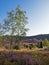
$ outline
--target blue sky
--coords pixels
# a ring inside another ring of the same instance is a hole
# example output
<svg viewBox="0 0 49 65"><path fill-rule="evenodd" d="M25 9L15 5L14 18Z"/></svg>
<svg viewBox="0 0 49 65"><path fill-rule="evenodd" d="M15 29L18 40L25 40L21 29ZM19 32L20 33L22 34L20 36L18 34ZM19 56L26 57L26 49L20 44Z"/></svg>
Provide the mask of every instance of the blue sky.
<svg viewBox="0 0 49 65"><path fill-rule="evenodd" d="M9 12L11 10L16 8L18 4L19 6L20 4L21 9L27 12L26 15L28 18L28 22L27 26L29 29L28 33L27 31L27 36L29 36L41 34L49 34L49 0L0 0L0 22L4 22L3 21L6 17L7 16L7 12Z"/></svg>

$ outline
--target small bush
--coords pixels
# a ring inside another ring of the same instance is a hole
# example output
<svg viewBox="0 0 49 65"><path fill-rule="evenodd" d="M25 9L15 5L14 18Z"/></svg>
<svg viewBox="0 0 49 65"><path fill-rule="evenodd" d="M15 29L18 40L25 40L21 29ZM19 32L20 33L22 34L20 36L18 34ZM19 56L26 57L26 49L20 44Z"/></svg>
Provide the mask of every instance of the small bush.
<svg viewBox="0 0 49 65"><path fill-rule="evenodd" d="M29 49L32 49L32 46L29 46Z"/></svg>
<svg viewBox="0 0 49 65"><path fill-rule="evenodd" d="M33 47L33 44L31 44L29 45Z"/></svg>
<svg viewBox="0 0 49 65"><path fill-rule="evenodd" d="M41 41L40 43L38 43L37 47L39 48L43 48L43 45Z"/></svg>
<svg viewBox="0 0 49 65"><path fill-rule="evenodd" d="M20 48L16 45L16 46L13 47L13 49L17 49L16 50Z"/></svg>
<svg viewBox="0 0 49 65"><path fill-rule="evenodd" d="M32 49L33 45L34 44L30 44L29 47L29 49Z"/></svg>
<svg viewBox="0 0 49 65"><path fill-rule="evenodd" d="M28 48L28 45L24 46L27 48Z"/></svg>

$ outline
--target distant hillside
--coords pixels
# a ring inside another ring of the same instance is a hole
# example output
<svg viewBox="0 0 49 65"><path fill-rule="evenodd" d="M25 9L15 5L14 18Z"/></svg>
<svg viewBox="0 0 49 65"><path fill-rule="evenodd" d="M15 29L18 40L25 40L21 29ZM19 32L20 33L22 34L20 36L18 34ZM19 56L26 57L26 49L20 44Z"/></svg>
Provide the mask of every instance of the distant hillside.
<svg viewBox="0 0 49 65"><path fill-rule="evenodd" d="M40 42L40 40L43 40L47 38L49 40L49 34L35 35L35 36L26 36L26 37L20 37L21 42L28 42L28 43L32 43L33 42L33 43L37 43ZM10 36L9 35L6 41L6 38L7 36L6 35L4 39L7 44L7 42L10 43L9 41L10 41ZM16 43L17 42L17 39L18 37L16 36L11 37L14 39L12 41ZM9 39L8 39L9 38ZM8 41L7 41L8 40Z"/></svg>
<svg viewBox="0 0 49 65"><path fill-rule="evenodd" d="M28 36L24 38L25 42L33 43L31 42L36 43L40 42L40 40L48 39L49 41L49 34L41 34L43 35L38 35L32 36Z"/></svg>
<svg viewBox="0 0 49 65"><path fill-rule="evenodd" d="M43 34L41 35L32 36L28 36L27 35L26 40L33 39L35 38L41 40L39 39L43 40L47 38L49 41L49 34Z"/></svg>
<svg viewBox="0 0 49 65"><path fill-rule="evenodd" d="M41 40L39 39L43 40L47 38L49 41L49 34L41 34L43 35L39 34L41 35L30 36L20 37L21 40L25 39L26 40L31 40L36 39ZM14 39L17 39L17 36L13 36ZM7 35L3 37L7 38L5 37L11 37Z"/></svg>

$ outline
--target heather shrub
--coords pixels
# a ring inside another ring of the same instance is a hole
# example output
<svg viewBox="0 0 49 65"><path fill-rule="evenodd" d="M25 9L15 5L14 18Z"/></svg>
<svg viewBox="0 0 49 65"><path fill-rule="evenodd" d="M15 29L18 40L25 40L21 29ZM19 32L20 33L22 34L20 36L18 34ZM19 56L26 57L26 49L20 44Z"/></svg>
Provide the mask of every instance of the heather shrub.
<svg viewBox="0 0 49 65"><path fill-rule="evenodd" d="M1 59L0 60L1 60L0 63L0 65L33 65L32 56L29 54L16 54L12 52L9 52L11 53L1 55L0 59L1 57L3 58Z"/></svg>
<svg viewBox="0 0 49 65"><path fill-rule="evenodd" d="M49 65L49 54L47 53L45 54L41 54L39 55L40 61L40 65Z"/></svg>
<svg viewBox="0 0 49 65"><path fill-rule="evenodd" d="M4 65L14 65L12 63L6 60L4 63Z"/></svg>
<svg viewBox="0 0 49 65"><path fill-rule="evenodd" d="M45 57L42 58L42 60L41 65L49 65L49 58L45 56Z"/></svg>
<svg viewBox="0 0 49 65"><path fill-rule="evenodd" d="M0 65L49 65L49 53L40 53L42 52L39 53L35 52L23 53L24 52L18 53L13 52L9 51L11 52L6 53L8 52L0 52Z"/></svg>
<svg viewBox="0 0 49 65"><path fill-rule="evenodd" d="M23 54L21 59L22 65L33 65L33 63L32 56L29 54Z"/></svg>

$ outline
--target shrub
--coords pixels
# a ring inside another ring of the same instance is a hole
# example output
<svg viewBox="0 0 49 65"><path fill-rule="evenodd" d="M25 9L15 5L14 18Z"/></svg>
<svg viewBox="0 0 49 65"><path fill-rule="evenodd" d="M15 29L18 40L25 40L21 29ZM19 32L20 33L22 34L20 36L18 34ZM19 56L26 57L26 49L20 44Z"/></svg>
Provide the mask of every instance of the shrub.
<svg viewBox="0 0 49 65"><path fill-rule="evenodd" d="M32 49L32 46L29 46L29 49Z"/></svg>
<svg viewBox="0 0 49 65"><path fill-rule="evenodd" d="M28 45L24 46L27 48L28 48Z"/></svg>
<svg viewBox="0 0 49 65"><path fill-rule="evenodd" d="M40 44L39 42L37 46L39 47L37 48L43 48L43 45L41 41Z"/></svg>
<svg viewBox="0 0 49 65"><path fill-rule="evenodd" d="M49 46L49 42L46 38L43 42L43 46L47 46L48 47Z"/></svg>
<svg viewBox="0 0 49 65"><path fill-rule="evenodd" d="M33 44L31 44L29 45L33 47Z"/></svg>
<svg viewBox="0 0 49 65"><path fill-rule="evenodd" d="M29 47L29 49L32 49L33 45L34 44L30 44Z"/></svg>
<svg viewBox="0 0 49 65"><path fill-rule="evenodd" d="M16 45L16 46L13 47L13 49L17 49L16 50L20 48Z"/></svg>

